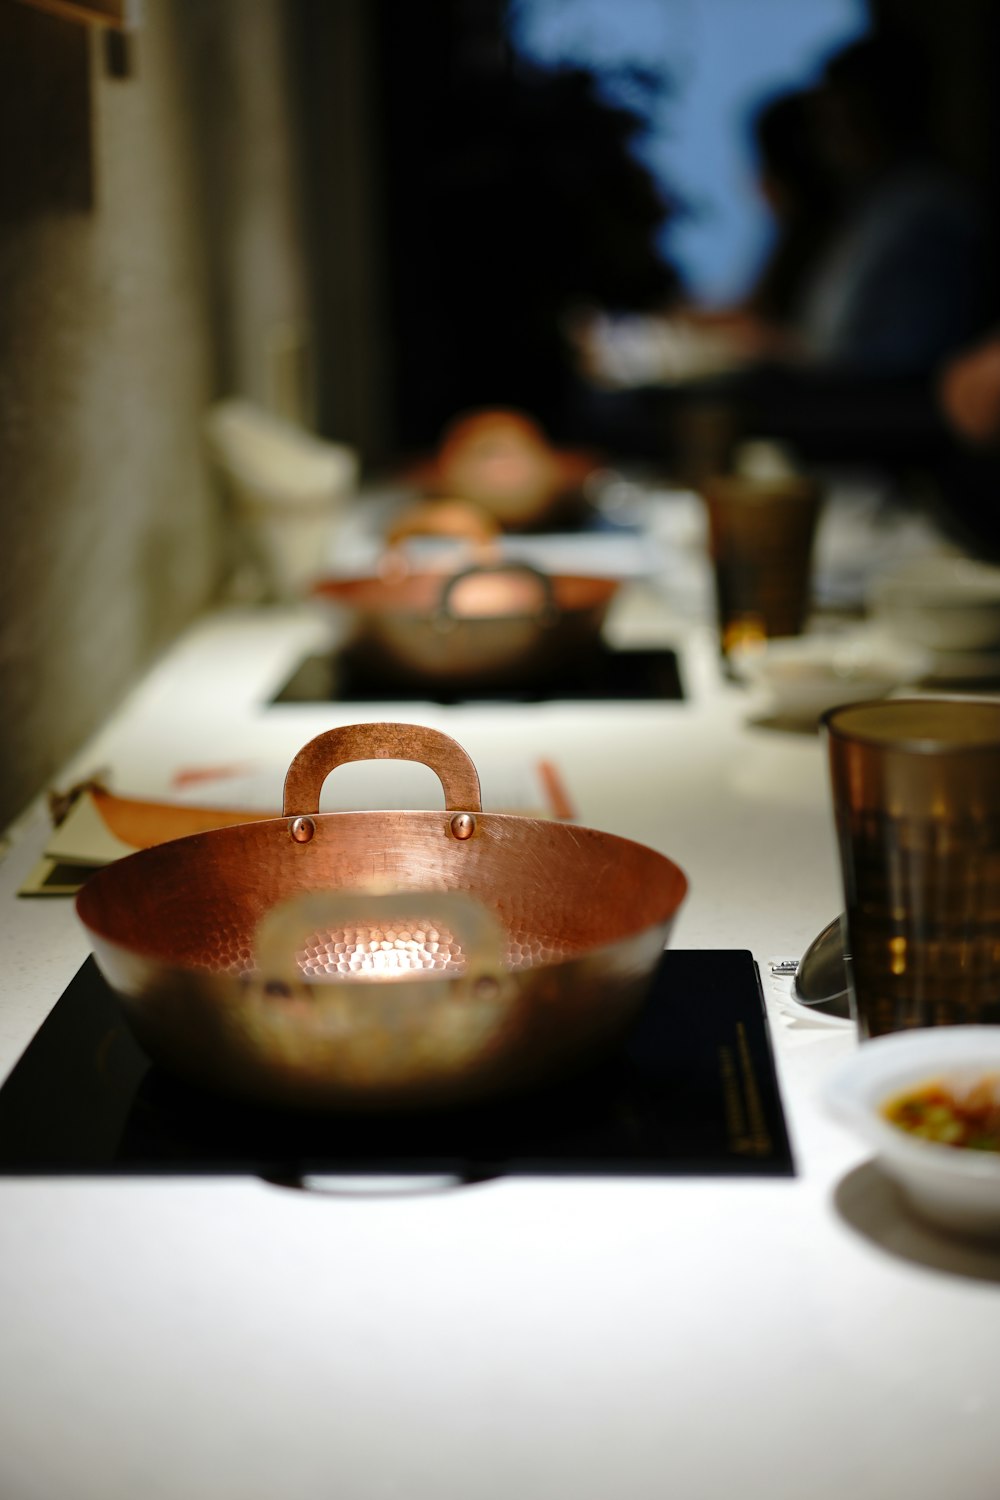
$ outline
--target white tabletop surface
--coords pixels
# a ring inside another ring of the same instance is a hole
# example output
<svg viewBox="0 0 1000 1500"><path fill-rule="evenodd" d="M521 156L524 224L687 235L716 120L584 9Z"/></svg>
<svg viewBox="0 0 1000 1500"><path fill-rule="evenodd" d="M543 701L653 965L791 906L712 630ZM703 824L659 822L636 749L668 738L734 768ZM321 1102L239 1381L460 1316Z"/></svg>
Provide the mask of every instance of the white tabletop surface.
<svg viewBox="0 0 1000 1500"><path fill-rule="evenodd" d="M711 628L640 584L611 624L621 642L659 630L680 648L685 702L461 706L268 705L301 653L325 641L328 623L307 609L220 611L192 629L138 687L60 780L105 769L118 791L161 795L181 765L241 763L279 782L290 756L320 729L361 719L403 718L438 726L458 738L479 765L487 808L514 764L545 757L557 763L581 821L650 844L678 860L692 882L672 946L751 949L760 964L797 1171L795 1178L506 1179L434 1194L371 1197L300 1192L250 1178L0 1179L0 1496L5 1500L214 1500L571 1497L575 1500L698 1500L728 1496L995 1500L1000 1491L1000 1253L942 1237L912 1222L861 1146L824 1112L823 1081L856 1044L849 1029L791 1022L769 977L768 958L797 953L839 908L839 878L820 740L752 724L745 692L720 680ZM0 1074L7 1075L89 950L69 899L16 897L49 831L41 801L12 829L0 872Z"/></svg>

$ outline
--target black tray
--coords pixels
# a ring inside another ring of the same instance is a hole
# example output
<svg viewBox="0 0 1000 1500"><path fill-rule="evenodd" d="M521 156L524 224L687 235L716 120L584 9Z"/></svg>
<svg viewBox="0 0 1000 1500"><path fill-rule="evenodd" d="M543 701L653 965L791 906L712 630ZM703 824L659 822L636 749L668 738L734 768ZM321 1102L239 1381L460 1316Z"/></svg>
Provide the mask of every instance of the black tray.
<svg viewBox="0 0 1000 1500"><path fill-rule="evenodd" d="M0 1174L248 1173L288 1181L319 1173L380 1175L446 1171L466 1181L507 1174L690 1174L793 1175L794 1168L773 1062L757 967L748 951L665 951L645 1006L630 1032L601 1065L567 1083L491 1106L423 1116L368 1118L298 1113L231 1103L178 1082L151 1065L132 1038L92 959L86 960L0 1091Z"/></svg>
<svg viewBox="0 0 1000 1500"><path fill-rule="evenodd" d="M677 655L671 649L614 650L601 645L549 678L518 685L487 687L473 683L426 685L405 677L376 672L364 659L356 660L349 651L305 656L275 695L271 703L419 701L447 704L462 702L517 702L628 700L680 700L684 697Z"/></svg>

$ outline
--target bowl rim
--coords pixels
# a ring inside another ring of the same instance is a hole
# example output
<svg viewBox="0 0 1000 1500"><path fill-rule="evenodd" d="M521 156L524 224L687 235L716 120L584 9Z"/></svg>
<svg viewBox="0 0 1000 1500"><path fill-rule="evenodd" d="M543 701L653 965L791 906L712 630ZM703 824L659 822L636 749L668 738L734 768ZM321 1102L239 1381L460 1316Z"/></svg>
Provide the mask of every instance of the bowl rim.
<svg viewBox="0 0 1000 1500"><path fill-rule="evenodd" d="M995 755L1000 744L1000 698L943 690L916 696L894 696L879 700L865 699L835 705L822 715L821 726L831 743L842 739L899 755L919 757L934 756L943 746L949 755L968 757L971 762L978 757ZM967 736L957 741L929 731L902 733L891 739L856 725L849 734L837 720L855 710L867 713L875 709L902 715L915 708L929 710L946 703L958 703L987 725L989 732L979 739Z"/></svg>

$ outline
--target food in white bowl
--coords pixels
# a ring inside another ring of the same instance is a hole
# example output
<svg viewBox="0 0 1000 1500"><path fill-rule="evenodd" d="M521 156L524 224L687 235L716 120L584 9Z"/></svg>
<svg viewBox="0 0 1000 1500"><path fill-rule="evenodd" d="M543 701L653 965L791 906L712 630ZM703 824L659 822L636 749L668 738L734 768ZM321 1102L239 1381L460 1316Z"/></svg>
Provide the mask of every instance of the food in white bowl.
<svg viewBox="0 0 1000 1500"><path fill-rule="evenodd" d="M922 1218L949 1231L1000 1241L1000 1027L957 1025L894 1033L865 1041L829 1082L826 1093L827 1105L874 1149L880 1166L899 1185L913 1209Z"/></svg>
<svg viewBox="0 0 1000 1500"><path fill-rule="evenodd" d="M886 696L894 689L918 681L928 670L931 658L927 651L873 632L822 634L780 638L745 644L731 652L731 664L737 675L759 692L771 713L804 722L817 721L824 712L841 704Z"/></svg>
<svg viewBox="0 0 1000 1500"><path fill-rule="evenodd" d="M939 652L970 652L1000 649L1000 567L957 554L916 558L873 582L869 603L873 616L896 636Z"/></svg>

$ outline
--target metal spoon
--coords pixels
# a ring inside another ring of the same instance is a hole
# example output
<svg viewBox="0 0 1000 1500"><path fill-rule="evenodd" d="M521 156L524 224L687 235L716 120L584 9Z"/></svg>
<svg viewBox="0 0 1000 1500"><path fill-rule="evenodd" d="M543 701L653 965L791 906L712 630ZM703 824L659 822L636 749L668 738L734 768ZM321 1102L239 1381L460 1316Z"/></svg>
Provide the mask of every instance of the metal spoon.
<svg viewBox="0 0 1000 1500"><path fill-rule="evenodd" d="M844 1019L850 1019L850 1009L844 943L842 929L842 918L838 916L824 928L808 946L798 964L793 983L795 998L802 1004Z"/></svg>

